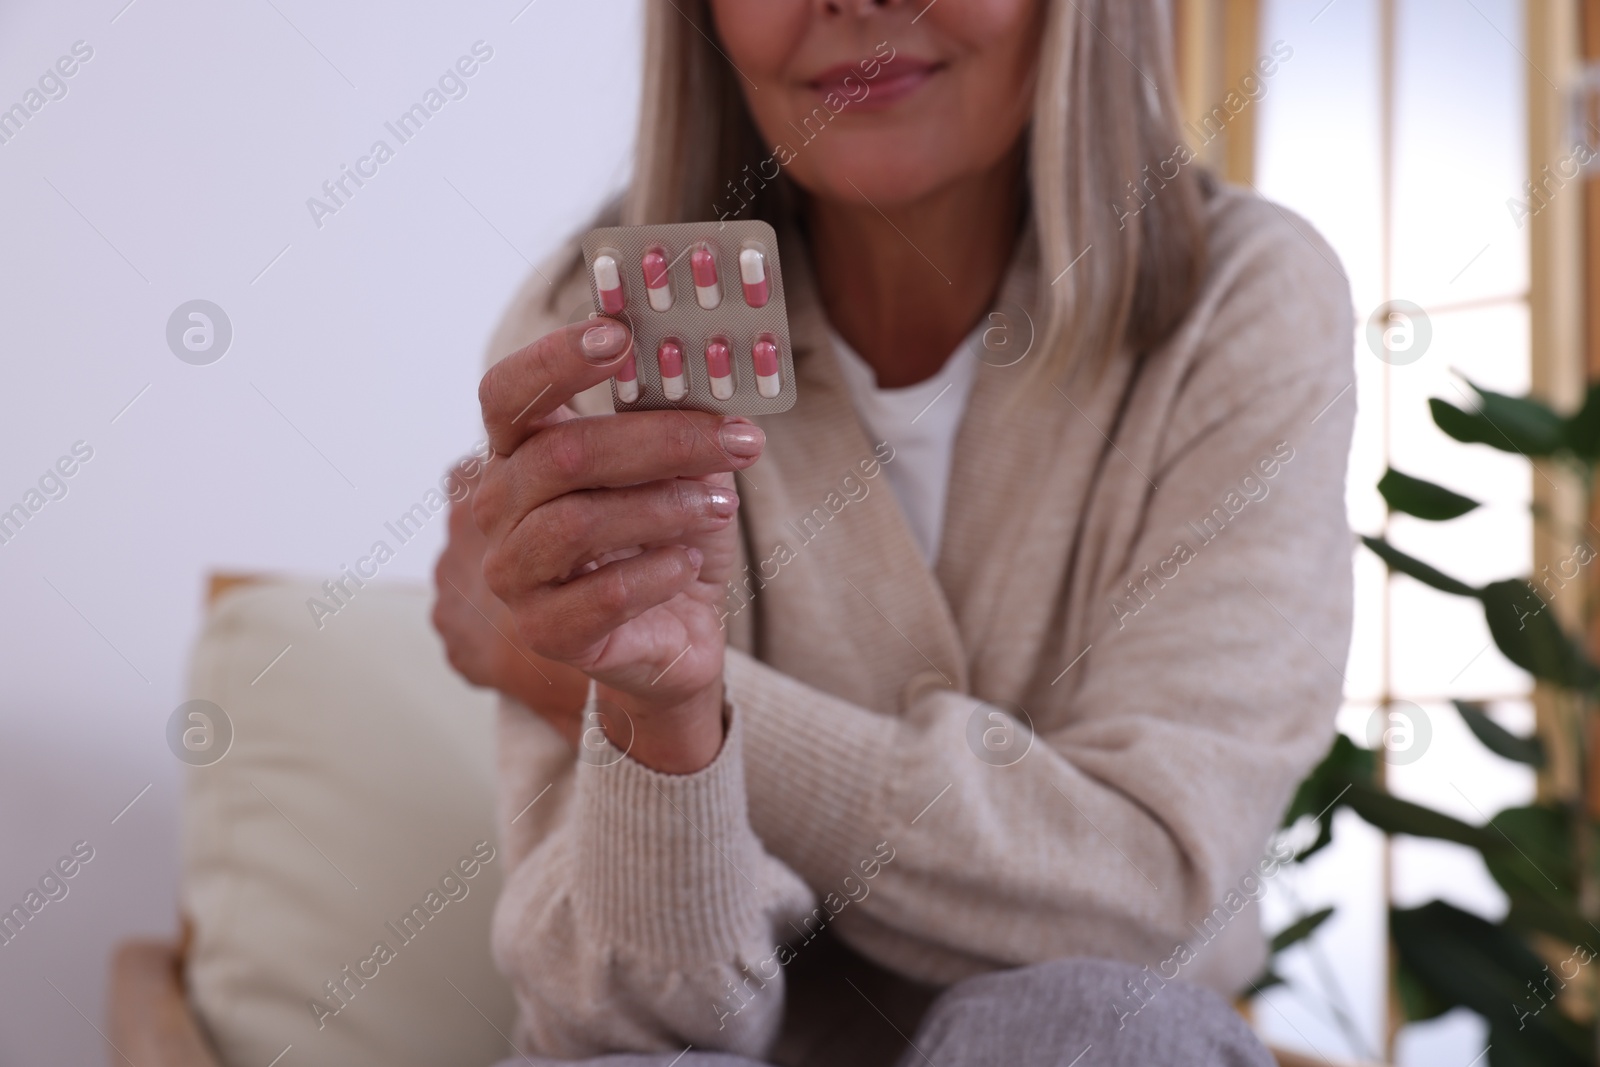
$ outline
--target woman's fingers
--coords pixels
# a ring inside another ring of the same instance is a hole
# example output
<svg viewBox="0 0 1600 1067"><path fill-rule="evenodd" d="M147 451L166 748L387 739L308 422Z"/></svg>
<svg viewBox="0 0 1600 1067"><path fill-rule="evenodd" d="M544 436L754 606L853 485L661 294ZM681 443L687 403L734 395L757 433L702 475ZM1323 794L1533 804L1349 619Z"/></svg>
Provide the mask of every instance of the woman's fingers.
<svg viewBox="0 0 1600 1067"><path fill-rule="evenodd" d="M474 507L478 524L491 539L503 538L541 505L578 490L622 487L670 479L690 478L745 469L757 460L764 445L763 431L747 420L696 411L664 410L578 418L543 428L511 456L497 461L498 469L478 490Z"/></svg>
<svg viewBox="0 0 1600 1067"><path fill-rule="evenodd" d="M566 580L587 563L636 546L681 542L728 526L738 509L738 497L733 489L700 480L670 479L619 489L577 491L554 499L518 525L486 563L495 584L528 586Z"/></svg>
<svg viewBox="0 0 1600 1067"><path fill-rule="evenodd" d="M500 361L485 374L478 391L485 427L493 452L510 456L520 443L533 434L540 420L562 406L576 394L611 377L631 351L631 336L626 326L612 319L594 318L558 329Z"/></svg>
<svg viewBox="0 0 1600 1067"><path fill-rule="evenodd" d="M704 650L678 667L676 677L687 693L709 690L721 665L721 644L709 600L738 554L732 523L737 502L728 473L750 467L761 455L765 435L749 420L687 410L645 411L579 419L565 406L572 396L611 377L632 354L632 338L621 322L597 318L555 331L491 368L479 390L492 456L472 497L473 519L488 543L481 570L489 591L511 611L523 646L532 653L568 664L608 684L644 684L694 644ZM650 689L653 700L680 700L681 694Z"/></svg>
<svg viewBox="0 0 1600 1067"><path fill-rule="evenodd" d="M529 598L530 610L519 615L519 629L530 646L543 656L587 668L601 656L606 639L621 626L654 607L667 602L690 585L698 575L701 561L700 551L676 545L656 548L610 563L563 584L543 586Z"/></svg>
<svg viewBox="0 0 1600 1067"><path fill-rule="evenodd" d="M465 503L456 502L450 509L448 541L435 566L436 597L432 612L433 625L443 640L448 660L455 669L473 684L487 686L497 684L490 665L494 662L492 643L501 639L493 630L490 612L497 606L500 613L507 613L489 591L482 578L482 562L486 542L473 523Z"/></svg>

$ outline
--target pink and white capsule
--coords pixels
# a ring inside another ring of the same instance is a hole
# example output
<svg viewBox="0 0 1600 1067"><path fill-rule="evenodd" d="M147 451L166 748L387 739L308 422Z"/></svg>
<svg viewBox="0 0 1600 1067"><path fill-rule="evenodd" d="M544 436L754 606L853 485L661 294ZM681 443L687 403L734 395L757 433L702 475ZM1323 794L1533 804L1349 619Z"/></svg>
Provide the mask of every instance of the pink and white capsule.
<svg viewBox="0 0 1600 1067"><path fill-rule="evenodd" d="M624 293L617 262L611 255L602 254L595 257L593 264L593 274L603 312L608 315L615 315L621 313L625 304Z"/></svg>
<svg viewBox="0 0 1600 1067"><path fill-rule="evenodd" d="M780 364L778 350L775 340L770 334L762 334L756 340L753 346L753 361L759 395L769 399L777 397L781 391Z"/></svg>
<svg viewBox="0 0 1600 1067"><path fill-rule="evenodd" d="M690 255L691 273L695 284L697 301L702 308L709 310L714 309L720 305L721 293L715 254L707 243L702 242L695 247Z"/></svg>
<svg viewBox="0 0 1600 1067"><path fill-rule="evenodd" d="M731 399L734 393L730 348L726 341L720 338L712 338L706 345L705 355L708 375L713 396L717 399L725 401Z"/></svg>
<svg viewBox="0 0 1600 1067"><path fill-rule="evenodd" d="M740 252L739 261L741 278L745 300L749 307L758 308L765 306L770 299L770 289L766 271L765 254L757 247L746 247Z"/></svg>
<svg viewBox="0 0 1600 1067"><path fill-rule="evenodd" d="M686 380L684 375L682 347L675 340L667 339L662 341L658 348L657 359L664 396L668 401L675 402L681 401L687 394Z"/></svg>
<svg viewBox="0 0 1600 1067"><path fill-rule="evenodd" d="M672 305L672 296L668 275L668 261L664 250L658 247L653 247L645 252L642 258L642 266L649 303L652 309L658 312L668 311Z"/></svg>
<svg viewBox="0 0 1600 1067"><path fill-rule="evenodd" d="M639 389L635 359L631 347L615 377L618 398L622 403L633 404L639 399Z"/></svg>

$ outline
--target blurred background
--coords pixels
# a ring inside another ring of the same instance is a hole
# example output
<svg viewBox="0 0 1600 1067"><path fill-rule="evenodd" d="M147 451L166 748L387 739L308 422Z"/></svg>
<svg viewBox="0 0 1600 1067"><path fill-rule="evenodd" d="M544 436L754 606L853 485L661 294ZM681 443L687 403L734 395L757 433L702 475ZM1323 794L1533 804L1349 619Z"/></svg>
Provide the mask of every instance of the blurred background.
<svg viewBox="0 0 1600 1067"><path fill-rule="evenodd" d="M182 771L166 742L212 571L337 576L479 439L475 391L488 333L531 268L626 180L636 110L639 0L476 0L454 5L168 0L0 3L0 108L23 101L27 120L0 118L0 324L0 510L28 505L28 521L0 529L0 901L18 897L76 840L96 849L65 902L0 951L0 1063L19 1066L103 1061L108 954L120 939L176 932ZM1531 196L1526 184L1600 136L1584 117L1583 55L1600 56L1600 5L1569 0L1187 0L1178 4L1179 58L1194 137L1210 166L1305 216L1339 251L1362 324L1404 300L1410 341L1386 348L1355 337L1360 412L1350 474L1351 522L1473 584L1530 573L1573 552L1573 539L1538 534L1529 505L1562 506L1559 487L1518 457L1453 444L1428 420L1427 397L1471 406L1462 378L1511 395L1535 391L1570 409L1600 357L1583 290L1600 223L1593 183L1576 176ZM1399 1032L1385 909L1440 898L1495 919L1508 904L1475 852L1450 844L1384 836L1342 811L1333 845L1271 887L1269 928L1330 904L1335 915L1279 962L1287 982L1253 1004L1257 1024L1277 1042L1332 1059L1466 1067L1485 1051L1486 1024L1460 1008ZM1387 788L1472 823L1537 795L1536 771L1485 755L1448 702L1481 699L1502 726L1526 733L1539 717L1532 681L1495 647L1481 613L1386 568L1357 551L1358 609L1341 729L1365 747L1374 719L1402 706L1426 723L1424 750L1385 752ZM462 55L479 60L461 89L362 184L334 199L325 191ZM1486 502L1447 526L1391 515L1373 486L1390 465ZM382 568L383 581L425 582L443 537L439 516ZM1205 120L1265 55L1278 63L1212 137ZM35 510L25 495L67 466ZM36 110L24 94L48 84Z"/></svg>

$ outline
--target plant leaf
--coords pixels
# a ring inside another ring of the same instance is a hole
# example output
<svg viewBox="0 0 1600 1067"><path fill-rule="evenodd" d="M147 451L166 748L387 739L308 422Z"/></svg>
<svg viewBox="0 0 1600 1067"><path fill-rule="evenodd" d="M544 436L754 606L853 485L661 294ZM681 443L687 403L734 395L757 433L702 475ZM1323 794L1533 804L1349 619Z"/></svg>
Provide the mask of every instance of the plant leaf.
<svg viewBox="0 0 1600 1067"><path fill-rule="evenodd" d="M1515 854L1521 857L1538 872L1541 882L1550 890L1570 895L1575 893L1577 878L1573 850L1572 813L1564 807L1547 804L1534 804L1501 810L1490 821L1488 826L1515 850Z"/></svg>
<svg viewBox="0 0 1600 1067"><path fill-rule="evenodd" d="M1479 502L1434 483L1406 475L1390 467L1379 482L1377 488L1391 510L1431 521L1445 521L1461 516L1480 506Z"/></svg>
<svg viewBox="0 0 1600 1067"><path fill-rule="evenodd" d="M1543 1057L1534 1062L1550 1065L1590 1064L1589 1031L1573 1022L1553 1005L1529 992L1529 983L1539 984L1546 976L1543 962L1518 935L1501 926L1437 900L1416 909L1390 909L1390 933L1399 958L1418 982L1439 1001L1471 1009L1485 1018L1496 1032L1509 1031L1508 1040Z"/></svg>
<svg viewBox="0 0 1600 1067"><path fill-rule="evenodd" d="M1348 736L1337 732L1327 754L1301 783L1282 820L1281 827L1286 829L1305 816L1314 816L1326 809L1350 781L1373 783L1376 778L1376 753L1355 744Z"/></svg>
<svg viewBox="0 0 1600 1067"><path fill-rule="evenodd" d="M1499 1023L1489 1027L1486 1067L1588 1067L1594 1063L1592 1056L1574 1056L1570 1049L1544 1031L1520 1028L1512 1023ZM1546 1012L1555 1012L1554 1007Z"/></svg>
<svg viewBox="0 0 1600 1067"><path fill-rule="evenodd" d="M1341 800L1367 822L1387 834L1399 834L1450 841L1487 853L1508 848L1503 839L1492 830L1471 825L1448 815L1394 796L1368 784L1354 782Z"/></svg>
<svg viewBox="0 0 1600 1067"><path fill-rule="evenodd" d="M1239 991L1238 998L1242 998L1253 995L1258 995L1275 986L1287 984L1286 980L1277 973L1269 965L1252 980L1245 989Z"/></svg>
<svg viewBox="0 0 1600 1067"><path fill-rule="evenodd" d="M1518 450L1530 455L1547 455L1564 447L1566 440L1566 420L1545 403L1531 396L1515 397L1485 389L1472 381L1464 379L1479 396L1479 411L1500 433L1518 443Z"/></svg>
<svg viewBox="0 0 1600 1067"><path fill-rule="evenodd" d="M1575 898L1570 894L1551 889L1548 882L1514 851L1506 850L1486 856L1485 862L1490 874L1509 897L1510 907L1504 923L1509 928L1525 933L1543 933L1567 944L1596 944L1596 930L1578 913Z"/></svg>
<svg viewBox="0 0 1600 1067"><path fill-rule="evenodd" d="M1600 684L1600 671L1564 632L1545 602L1526 580L1509 579L1492 583L1478 592L1492 637L1503 654L1513 663L1538 678L1571 689L1588 690Z"/></svg>
<svg viewBox="0 0 1600 1067"><path fill-rule="evenodd" d="M1495 433L1493 427L1477 413L1464 410L1440 398L1430 398L1429 405L1434 422L1447 435L1463 443L1484 443L1507 450L1499 434Z"/></svg>
<svg viewBox="0 0 1600 1067"><path fill-rule="evenodd" d="M1489 871L1510 899L1511 907L1504 925L1523 931L1540 931L1571 944L1600 944L1600 933L1579 913L1576 896L1577 868L1573 856L1575 846L1571 811L1562 805L1538 804L1502 810L1490 822L1490 829L1500 835L1509 847L1484 856ZM1600 843L1600 832L1589 825L1591 848Z"/></svg>
<svg viewBox="0 0 1600 1067"><path fill-rule="evenodd" d="M1567 440L1566 421L1543 402L1531 397L1514 397L1488 390L1468 381L1469 386L1479 395L1476 410L1464 410L1435 397L1429 401L1435 423L1448 435L1466 443L1482 443L1502 451L1518 453L1528 457L1549 456L1565 447Z"/></svg>
<svg viewBox="0 0 1600 1067"><path fill-rule="evenodd" d="M1357 745L1343 734L1337 734L1325 757L1300 784L1280 824L1282 829L1288 829L1302 818L1316 818L1319 825L1318 836L1312 845L1299 854L1298 859L1303 860L1331 842L1333 807L1350 781L1371 783L1376 780L1376 753Z"/></svg>
<svg viewBox="0 0 1600 1067"><path fill-rule="evenodd" d="M1396 961L1394 977L1396 989L1402 1010L1408 1022L1417 1022L1435 1018L1449 1010L1454 1006L1437 995L1402 962Z"/></svg>
<svg viewBox="0 0 1600 1067"><path fill-rule="evenodd" d="M1429 565L1400 551L1381 538L1362 536L1361 541L1385 562L1390 569L1406 574L1429 586L1454 595L1474 597L1479 596L1479 590L1465 583L1446 575Z"/></svg>
<svg viewBox="0 0 1600 1067"><path fill-rule="evenodd" d="M1455 699L1454 704L1468 727L1481 743L1495 753L1507 759L1538 768L1545 766L1546 756L1542 740L1536 736L1525 737L1514 734L1502 727L1490 717L1482 704Z"/></svg>
<svg viewBox="0 0 1600 1067"><path fill-rule="evenodd" d="M1275 954L1309 937L1327 920L1334 914L1334 908L1327 907L1302 917L1272 937L1270 943L1270 952Z"/></svg>
<svg viewBox="0 0 1600 1067"><path fill-rule="evenodd" d="M1537 438L1529 439L1506 432L1500 424L1481 410L1467 411L1439 398L1428 400L1434 423L1447 435L1463 443L1481 443L1502 451L1530 457L1549 456L1561 446L1559 431L1554 442Z"/></svg>

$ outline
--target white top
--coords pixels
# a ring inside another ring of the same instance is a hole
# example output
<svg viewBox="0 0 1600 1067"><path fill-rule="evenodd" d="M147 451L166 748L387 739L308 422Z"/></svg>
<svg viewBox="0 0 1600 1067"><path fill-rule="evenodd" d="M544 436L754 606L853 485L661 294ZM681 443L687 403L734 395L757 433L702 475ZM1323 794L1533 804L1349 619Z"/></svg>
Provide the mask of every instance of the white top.
<svg viewBox="0 0 1600 1067"><path fill-rule="evenodd" d="M955 440L978 370L977 347L981 342L983 328L981 324L958 347L935 376L905 388L882 389L877 386L875 370L829 328L843 378L849 388L857 417L873 442L887 441L894 450L893 459L883 465L890 485L926 562L931 566L938 556Z"/></svg>

